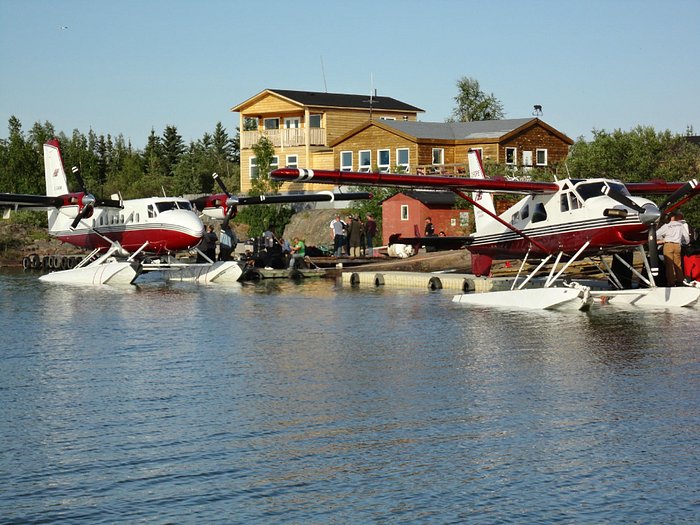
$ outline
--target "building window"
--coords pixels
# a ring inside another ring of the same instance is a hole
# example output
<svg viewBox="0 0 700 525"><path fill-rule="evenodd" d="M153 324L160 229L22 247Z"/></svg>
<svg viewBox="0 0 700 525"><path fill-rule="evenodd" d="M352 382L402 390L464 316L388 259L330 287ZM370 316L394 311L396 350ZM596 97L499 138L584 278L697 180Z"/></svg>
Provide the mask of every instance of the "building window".
<svg viewBox="0 0 700 525"><path fill-rule="evenodd" d="M367 172L371 171L371 150L363 150L359 152L359 172Z"/></svg>
<svg viewBox="0 0 700 525"><path fill-rule="evenodd" d="M546 166L547 164L548 150L546 149L537 149L536 152L536 165L541 166Z"/></svg>
<svg viewBox="0 0 700 525"><path fill-rule="evenodd" d="M353 167L353 151L342 151L340 154L340 167L341 171L352 171Z"/></svg>
<svg viewBox="0 0 700 525"><path fill-rule="evenodd" d="M517 148L508 147L506 150L505 159L505 163L509 165L514 165L516 164L517 154Z"/></svg>
<svg viewBox="0 0 700 525"><path fill-rule="evenodd" d="M378 162L378 168L380 172L388 172L390 169L390 149L384 149L382 150L378 150L377 154Z"/></svg>
<svg viewBox="0 0 700 525"><path fill-rule="evenodd" d="M314 128L321 128L322 119L322 115L320 114L313 114L309 116L309 127Z"/></svg>
<svg viewBox="0 0 700 525"><path fill-rule="evenodd" d="M287 129L293 128L296 129L300 127L300 118L298 117L286 117L284 120L284 127Z"/></svg>
<svg viewBox="0 0 700 525"><path fill-rule="evenodd" d="M383 116L378 119L380 120L395 121L397 117Z"/></svg>
<svg viewBox="0 0 700 525"><path fill-rule="evenodd" d="M256 131L258 128L258 119L256 118L250 117L246 117L244 118L243 127L243 131Z"/></svg>
<svg viewBox="0 0 700 525"><path fill-rule="evenodd" d="M440 165L444 164L444 149L442 148L433 148L432 151L432 164L435 165Z"/></svg>
<svg viewBox="0 0 700 525"><path fill-rule="evenodd" d="M396 150L396 163L402 172L407 173L409 170L409 148L400 148Z"/></svg>
<svg viewBox="0 0 700 525"><path fill-rule="evenodd" d="M286 167L291 168L298 168L298 156L296 155L287 155L286 158Z"/></svg>
<svg viewBox="0 0 700 525"><path fill-rule="evenodd" d="M409 220L409 206L407 205L401 205L401 221L405 221Z"/></svg>
<svg viewBox="0 0 700 525"><path fill-rule="evenodd" d="M258 169L256 157L251 157L249 163L249 169L250 179L254 179L258 177L259 171ZM269 169L274 170L279 167L279 156L273 156L271 159Z"/></svg>
<svg viewBox="0 0 700 525"><path fill-rule="evenodd" d="M263 126L265 130L272 130L279 129L280 125L280 119L278 118L265 118L263 122L264 126Z"/></svg>

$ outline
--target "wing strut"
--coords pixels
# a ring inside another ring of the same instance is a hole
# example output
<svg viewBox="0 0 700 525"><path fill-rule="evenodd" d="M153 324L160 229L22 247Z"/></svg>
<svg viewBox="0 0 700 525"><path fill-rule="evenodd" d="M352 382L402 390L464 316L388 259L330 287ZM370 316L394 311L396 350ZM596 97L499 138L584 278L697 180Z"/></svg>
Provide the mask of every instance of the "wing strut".
<svg viewBox="0 0 700 525"><path fill-rule="evenodd" d="M500 218L500 217L483 206L459 189L452 188L453 192L473 205L478 208L491 217L537 247L544 252L551 255L551 251L546 248L541 244L508 222Z"/></svg>

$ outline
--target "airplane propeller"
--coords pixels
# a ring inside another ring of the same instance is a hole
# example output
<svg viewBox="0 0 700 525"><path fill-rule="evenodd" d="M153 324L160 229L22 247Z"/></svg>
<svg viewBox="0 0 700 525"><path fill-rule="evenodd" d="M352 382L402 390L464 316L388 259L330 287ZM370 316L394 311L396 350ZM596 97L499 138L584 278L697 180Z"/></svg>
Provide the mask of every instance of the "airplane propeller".
<svg viewBox="0 0 700 525"><path fill-rule="evenodd" d="M226 216L224 220L224 224L231 220L235 216L237 212L237 208L238 200L232 196L232 195L227 189L223 181L217 173L213 173L213 177L223 192L226 194L228 198L226 202L227 212Z"/></svg>
<svg viewBox="0 0 700 525"><path fill-rule="evenodd" d="M653 205L648 204L644 206L638 204L618 190L607 185L603 185L602 193L608 196L623 205L638 212L640 221L644 224L655 224L661 216L661 212L659 208ZM605 209L606 215L611 216L620 216ZM626 218L626 212L624 216Z"/></svg>
<svg viewBox="0 0 700 525"><path fill-rule="evenodd" d="M83 194L80 199L79 206L79 212L70 225L70 229L74 230L83 219L91 217L95 207L96 206L119 208L123 207L120 201L108 199L96 199L92 194L87 191L84 181L77 166L73 166L72 171L77 180Z"/></svg>
<svg viewBox="0 0 700 525"><path fill-rule="evenodd" d="M619 191L607 185L603 187L602 192L623 205L638 212L640 221L644 224L649 224L648 235L648 247L651 272L653 276L658 276L659 267L658 248L656 230L660 220L663 216L673 209L675 204L679 202L697 187L697 180L691 180L686 183L668 197L659 207L649 204L641 206ZM607 209L603 212L607 216L611 216L620 217L623 210ZM626 211L624 211L624 217L626 217Z"/></svg>

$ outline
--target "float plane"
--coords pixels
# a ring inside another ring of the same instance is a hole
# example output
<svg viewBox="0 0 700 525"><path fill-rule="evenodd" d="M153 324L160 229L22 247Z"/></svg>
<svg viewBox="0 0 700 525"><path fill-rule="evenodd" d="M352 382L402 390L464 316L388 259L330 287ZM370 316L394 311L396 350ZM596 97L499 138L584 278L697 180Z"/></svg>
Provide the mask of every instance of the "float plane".
<svg viewBox="0 0 700 525"><path fill-rule="evenodd" d="M516 258L524 260L511 290L481 293L465 293L454 297L454 302L495 306L511 306L515 304L533 308L589 308L595 297L604 297L606 301L639 305L684 306L694 304L700 297L700 286L661 288L655 287L654 276L658 274L658 258L655 231L660 219L698 193L697 181L629 183L603 178L581 179L565 179L553 182L485 178L479 150L470 150L468 154L470 177L431 175L376 173L282 168L270 172L273 180L292 182L361 185L450 190L474 206L476 231L470 236L467 246L472 254L472 270L477 276L489 275L493 258ZM560 276L574 261L586 257L594 259L618 291L594 292L589 287L576 283L558 286ZM619 279L601 256L612 254L648 287L624 291ZM503 213L496 214L492 193L524 194L522 198ZM641 275L620 254L637 248L642 252L647 276ZM542 286L533 289L530 281L550 259L554 262L549 275ZM529 257L543 258L540 264L518 285L518 279ZM648 199L637 195L660 194L668 196L660 206ZM649 262L642 247L649 242Z"/></svg>
<svg viewBox="0 0 700 525"><path fill-rule="evenodd" d="M195 264L175 262L167 255L174 252L196 248L206 230L198 213L214 219L232 219L239 204L263 204L361 199L370 197L369 193L331 193L279 195L248 197L235 197L228 192L216 173L214 177L225 192L190 201L184 198L156 197L126 200L116 196L109 200L97 199L88 192L77 168L72 170L82 190L77 192L69 191L58 139L52 139L43 146L46 195L35 195L0 193L0 207L46 209L48 213L49 234L64 242L93 251L73 268L54 272L41 276L40 280L83 284L132 283L142 271L165 271L168 279L193 281L204 283L237 281L242 274L241 264L236 261L223 261ZM155 256L157 262L146 262L144 255Z"/></svg>

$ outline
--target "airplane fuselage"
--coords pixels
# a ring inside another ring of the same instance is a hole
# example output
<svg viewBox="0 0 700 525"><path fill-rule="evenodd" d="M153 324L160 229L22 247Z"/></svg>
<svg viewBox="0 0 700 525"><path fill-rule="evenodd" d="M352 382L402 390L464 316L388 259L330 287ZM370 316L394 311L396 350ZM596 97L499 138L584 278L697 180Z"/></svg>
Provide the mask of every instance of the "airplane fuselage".
<svg viewBox="0 0 700 525"><path fill-rule="evenodd" d="M78 206L69 206L49 211L49 233L60 240L85 249L108 248L111 244L107 239L118 242L125 250L132 252L146 245L145 251L152 253L183 250L195 246L204 234L204 225L187 200L178 198L156 197L122 201L124 209L96 208L90 218L84 218L74 230L70 229L71 224L78 212Z"/></svg>
<svg viewBox="0 0 700 525"><path fill-rule="evenodd" d="M468 247L472 253L487 255L495 258L522 257L528 252L534 256L543 256L553 252L575 253L588 241L584 255L636 246L646 242L649 225L641 221L638 213L627 209L600 191L604 184L616 184L620 191L626 192L622 184L603 179L573 180L567 179L557 183L561 189L553 194L533 195L523 198L498 217L515 228L511 229L493 219L473 234L474 242ZM634 201L641 206L647 204L654 205L649 200L633 196ZM606 215L606 210L619 210L620 215Z"/></svg>

